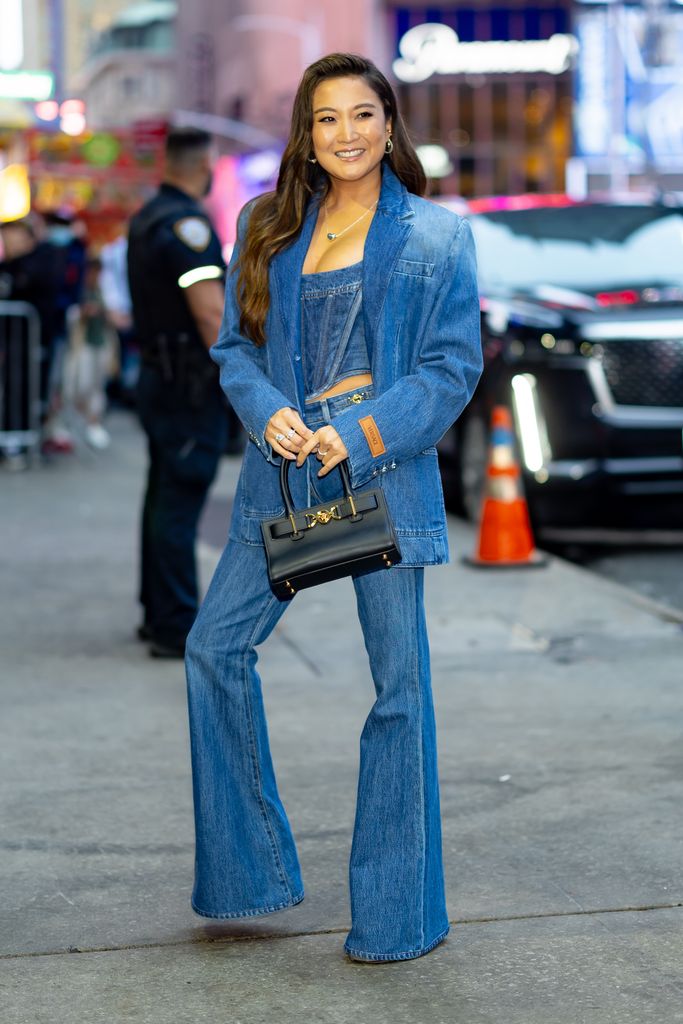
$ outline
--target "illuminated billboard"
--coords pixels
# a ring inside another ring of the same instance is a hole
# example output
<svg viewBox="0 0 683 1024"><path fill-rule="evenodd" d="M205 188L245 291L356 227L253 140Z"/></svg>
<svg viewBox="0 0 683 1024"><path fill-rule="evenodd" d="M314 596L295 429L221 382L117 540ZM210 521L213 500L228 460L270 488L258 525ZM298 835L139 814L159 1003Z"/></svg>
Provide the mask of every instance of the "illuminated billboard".
<svg viewBox="0 0 683 1024"><path fill-rule="evenodd" d="M615 4L582 5L575 17L575 31L579 44L576 68L575 142L577 155L585 158L618 157L632 167L650 166L662 170L682 169L683 165L683 10L679 7L650 7Z"/></svg>

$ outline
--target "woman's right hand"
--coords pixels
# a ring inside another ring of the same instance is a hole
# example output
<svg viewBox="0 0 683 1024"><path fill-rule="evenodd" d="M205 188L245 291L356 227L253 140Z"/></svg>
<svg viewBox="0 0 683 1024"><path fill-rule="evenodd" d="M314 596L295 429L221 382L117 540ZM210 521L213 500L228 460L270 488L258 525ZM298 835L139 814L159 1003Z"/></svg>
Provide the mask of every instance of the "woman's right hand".
<svg viewBox="0 0 683 1024"><path fill-rule="evenodd" d="M265 438L276 453L289 460L294 460L304 443L311 437L313 432L306 426L296 410L289 407L284 407L274 414L268 422L265 432Z"/></svg>

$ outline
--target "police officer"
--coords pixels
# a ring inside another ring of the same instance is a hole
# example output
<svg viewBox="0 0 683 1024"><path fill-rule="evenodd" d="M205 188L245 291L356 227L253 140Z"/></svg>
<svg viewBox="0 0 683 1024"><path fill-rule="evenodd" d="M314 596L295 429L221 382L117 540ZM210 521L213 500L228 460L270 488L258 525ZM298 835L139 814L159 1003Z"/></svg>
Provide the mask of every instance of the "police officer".
<svg viewBox="0 0 683 1024"><path fill-rule="evenodd" d="M164 180L157 194L131 219L128 246L128 272L135 328L141 344L141 368L138 389L139 413L149 444L149 468L141 523L141 601L145 615L138 634L151 642L150 653L157 657L183 657L186 637L197 613L198 592L195 550L197 523L226 441L227 409L208 350L218 335L222 315L225 266L218 237L199 201L211 187L211 136L196 128L171 129L167 138Z"/></svg>

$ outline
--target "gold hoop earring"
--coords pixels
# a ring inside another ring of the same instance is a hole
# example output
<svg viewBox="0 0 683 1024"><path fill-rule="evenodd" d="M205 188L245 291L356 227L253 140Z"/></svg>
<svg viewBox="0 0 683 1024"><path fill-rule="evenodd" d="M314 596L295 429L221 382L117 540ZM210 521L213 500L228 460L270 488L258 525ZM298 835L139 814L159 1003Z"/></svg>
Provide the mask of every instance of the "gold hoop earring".
<svg viewBox="0 0 683 1024"><path fill-rule="evenodd" d="M391 135L387 140L385 147L385 154L390 154L394 151L394 146Z"/></svg>
<svg viewBox="0 0 683 1024"><path fill-rule="evenodd" d="M315 164L318 162L316 158L314 157L310 157L308 158L307 158L309 163Z"/></svg>

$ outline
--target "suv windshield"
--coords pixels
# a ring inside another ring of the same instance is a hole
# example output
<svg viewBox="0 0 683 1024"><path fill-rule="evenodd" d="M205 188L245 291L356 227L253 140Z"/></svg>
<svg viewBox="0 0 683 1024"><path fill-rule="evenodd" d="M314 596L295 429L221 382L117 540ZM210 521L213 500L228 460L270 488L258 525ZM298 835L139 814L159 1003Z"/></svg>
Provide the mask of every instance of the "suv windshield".
<svg viewBox="0 0 683 1024"><path fill-rule="evenodd" d="M627 286L683 285L683 211L663 206L619 206L603 204L581 206L496 212L472 215L471 222L477 246L481 283L484 291L528 290L546 284L592 292L603 289Z"/></svg>

